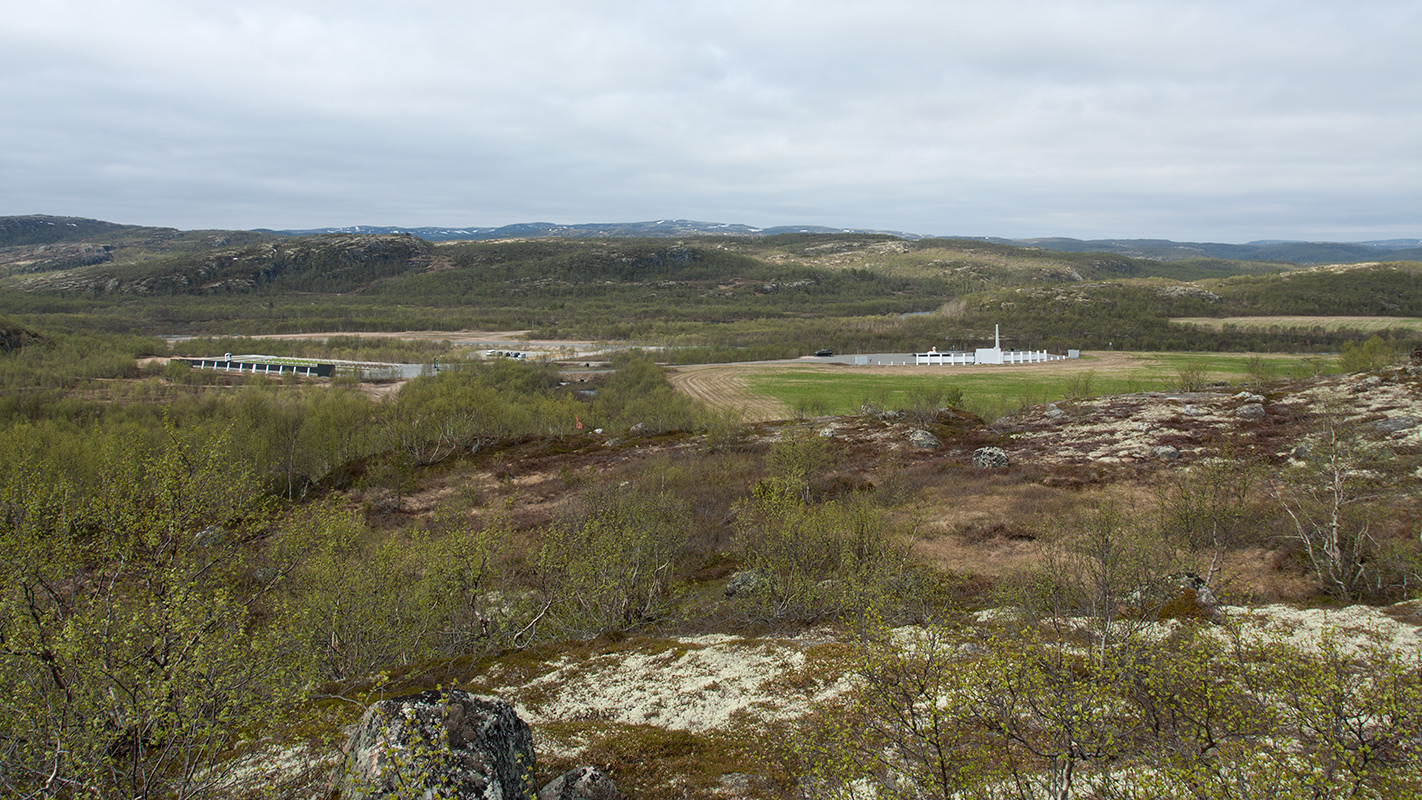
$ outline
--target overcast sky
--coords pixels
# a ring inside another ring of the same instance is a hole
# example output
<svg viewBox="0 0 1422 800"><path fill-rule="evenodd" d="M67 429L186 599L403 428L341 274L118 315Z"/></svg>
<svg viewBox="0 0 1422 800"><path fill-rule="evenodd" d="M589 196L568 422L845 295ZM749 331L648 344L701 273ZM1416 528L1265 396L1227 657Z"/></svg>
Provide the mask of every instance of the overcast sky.
<svg viewBox="0 0 1422 800"><path fill-rule="evenodd" d="M184 228L296 228L341 225L494 225L532 221L575 223L679 218L758 225L809 224L962 235L1162 238L1234 242L1268 238L1335 240L1422 237L1422 3L1415 0L1147 0L1026 2L1021 0L718 0L326 1L51 0L6 4L0 38L0 215L42 213Z"/></svg>

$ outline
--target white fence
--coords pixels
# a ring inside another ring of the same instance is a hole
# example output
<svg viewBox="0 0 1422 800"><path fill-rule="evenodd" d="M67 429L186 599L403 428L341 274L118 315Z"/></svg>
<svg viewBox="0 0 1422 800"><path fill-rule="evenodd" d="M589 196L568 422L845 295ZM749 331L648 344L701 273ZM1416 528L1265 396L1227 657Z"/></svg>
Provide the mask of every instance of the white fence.
<svg viewBox="0 0 1422 800"><path fill-rule="evenodd" d="M1000 351L995 348L983 348L976 352L940 352L914 353L915 365L938 365L957 366L981 364L1018 364L1039 363L1066 360L1065 356L1050 353L1044 350L1038 351Z"/></svg>
<svg viewBox="0 0 1422 800"><path fill-rule="evenodd" d="M976 357L975 353L955 352L943 352L931 351L927 353L914 353L916 365L971 365L976 363Z"/></svg>

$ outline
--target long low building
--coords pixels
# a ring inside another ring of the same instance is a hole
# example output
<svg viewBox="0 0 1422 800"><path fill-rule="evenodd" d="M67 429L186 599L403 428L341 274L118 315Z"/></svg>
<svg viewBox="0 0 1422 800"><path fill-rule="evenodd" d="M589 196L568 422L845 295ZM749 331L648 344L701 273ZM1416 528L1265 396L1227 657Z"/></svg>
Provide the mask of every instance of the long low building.
<svg viewBox="0 0 1422 800"><path fill-rule="evenodd" d="M262 360L258 357L233 357L229 354L221 357L201 358L174 358L170 360L186 363L192 368L218 370L256 374L279 375L286 373L312 377L332 377L335 373L335 364L320 362L304 362L273 360Z"/></svg>

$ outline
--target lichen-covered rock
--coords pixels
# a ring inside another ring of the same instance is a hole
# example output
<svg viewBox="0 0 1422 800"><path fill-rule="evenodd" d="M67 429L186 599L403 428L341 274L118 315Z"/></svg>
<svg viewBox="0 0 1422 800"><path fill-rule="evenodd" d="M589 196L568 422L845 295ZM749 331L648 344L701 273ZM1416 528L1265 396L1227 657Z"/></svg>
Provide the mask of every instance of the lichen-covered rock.
<svg viewBox="0 0 1422 800"><path fill-rule="evenodd" d="M531 779L535 765L531 730L507 702L455 690L447 692L430 691L378 702L368 708L347 743L345 769L339 783L342 800L375 800L411 796L434 799L475 798L482 800L510 800L526 798L534 791Z"/></svg>
<svg viewBox="0 0 1422 800"><path fill-rule="evenodd" d="M724 590L725 596L731 597L752 595L764 588L764 581L759 572L752 570L744 570L734 574L728 582Z"/></svg>
<svg viewBox="0 0 1422 800"><path fill-rule="evenodd" d="M1235 410L1234 416L1241 420L1251 421L1264 419L1266 415L1265 409L1261 404L1255 403L1250 403L1241 406Z"/></svg>
<svg viewBox="0 0 1422 800"><path fill-rule="evenodd" d="M972 462L975 467L986 469L995 468L1006 468L1011 464L1007 453L1003 449L992 446L975 449L972 455Z"/></svg>
<svg viewBox="0 0 1422 800"><path fill-rule="evenodd" d="M1172 461L1177 460L1181 457L1178 448L1168 445L1159 445L1153 449L1152 454L1155 459L1165 461Z"/></svg>
<svg viewBox="0 0 1422 800"><path fill-rule="evenodd" d="M548 783L538 792L537 800L624 800L624 795L617 789L614 780L593 766L582 766L574 769Z"/></svg>
<svg viewBox="0 0 1422 800"><path fill-rule="evenodd" d="M908 439L911 445L920 449L935 449L941 446L940 440L930 432L925 430L917 429L910 432Z"/></svg>

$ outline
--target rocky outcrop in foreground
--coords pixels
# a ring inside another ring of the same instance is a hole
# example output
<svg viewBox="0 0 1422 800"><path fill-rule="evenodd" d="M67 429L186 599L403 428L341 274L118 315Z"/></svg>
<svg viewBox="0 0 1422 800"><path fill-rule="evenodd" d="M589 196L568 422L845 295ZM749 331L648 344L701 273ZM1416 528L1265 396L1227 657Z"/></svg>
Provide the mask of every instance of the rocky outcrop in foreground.
<svg viewBox="0 0 1422 800"><path fill-rule="evenodd" d="M446 692L429 691L378 702L369 707L347 742L344 768L333 782L344 800L390 800L413 797L436 799L522 800L533 797L534 756L532 732L507 701L454 690ZM540 800L625 800L612 779L596 767L584 766L572 770L548 783L535 795Z"/></svg>
<svg viewBox="0 0 1422 800"><path fill-rule="evenodd" d="M341 797L348 800L373 800L398 797L477 798L484 800L512 800L533 794L534 753L531 730L505 701L455 690L447 692L430 691L378 702L368 708L348 742L345 769L338 783Z"/></svg>

